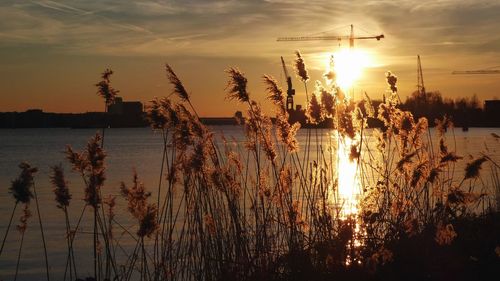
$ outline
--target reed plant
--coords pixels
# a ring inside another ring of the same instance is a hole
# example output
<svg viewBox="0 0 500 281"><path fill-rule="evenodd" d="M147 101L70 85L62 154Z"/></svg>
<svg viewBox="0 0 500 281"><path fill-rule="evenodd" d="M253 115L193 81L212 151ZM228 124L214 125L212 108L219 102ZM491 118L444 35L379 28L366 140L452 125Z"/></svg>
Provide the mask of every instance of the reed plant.
<svg viewBox="0 0 500 281"><path fill-rule="evenodd" d="M122 183L120 189L136 231L119 222L122 215L115 210L115 197L105 197L106 157L101 135L97 133L80 153L67 147L66 156L73 169L83 180L85 204L74 227L70 226L68 209L71 197L61 166L53 166L51 178L58 206L63 210L66 224L67 264L70 280L78 278L74 247L81 221L89 206L93 210L92 252L94 264L92 280L299 280L327 278L343 272L362 270L370 272L393 262L398 258L397 246L400 241L431 232L433 242L439 247L451 246L460 236L456 223L458 219L483 215L493 211L495 197L486 193L491 184L498 189L498 166L494 157L486 152L476 158L467 159L448 144L454 139L445 131L454 132L449 119L440 120L436 131L439 142L434 146L426 118L416 120L411 113L401 109L396 76L388 71L386 75L387 89L385 101L375 108L367 94L361 101L354 101L338 86L332 69L325 75L326 83L316 81L313 93L307 94L308 128L329 118L334 126L327 130L307 128L305 145L300 145L297 139L300 123L290 124L283 91L276 79L268 75L263 75L264 90L274 109L274 118L269 117L247 89L247 79L242 71L235 67L228 68L227 99L246 105L246 114L240 125L245 137L243 142L212 133L201 121L191 101L192 96L168 63L165 69L174 91L170 95L153 99L147 106L146 118L161 139L161 162L156 189L149 192L134 171L132 185ZM98 85L107 105L117 91L109 89L109 76L113 72L107 71ZM309 78L303 56L297 51L296 70L307 91ZM17 204L32 197L28 188L12 190ZM121 229L121 235L134 245L130 250L123 246L114 229ZM482 180L481 171L487 164L493 176L491 181ZM381 121L382 128L367 128L369 119ZM457 169L457 163L465 163L463 172ZM346 177L350 177L351 186L345 186ZM352 197L343 192L346 188L352 191ZM314 129L315 141L310 138ZM123 254L119 259L117 250Z"/></svg>
<svg viewBox="0 0 500 281"><path fill-rule="evenodd" d="M14 197L15 203L3 241L0 253L3 251L4 245L12 223L12 219L14 215L17 206L20 202L23 206L22 214L20 219L20 223L17 228L21 235L17 259L14 280L16 280L18 275L22 250L24 242L25 233L28 226L28 220L32 214L29 207L30 207L31 199L35 199L37 214L41 235L44 252L46 276L47 280L50 280L50 275L48 261L47 250L41 214L36 191L34 178L34 174L38 172L38 168L32 166L26 162L22 162L19 166L21 172L17 178L13 180L9 190L13 197Z"/></svg>

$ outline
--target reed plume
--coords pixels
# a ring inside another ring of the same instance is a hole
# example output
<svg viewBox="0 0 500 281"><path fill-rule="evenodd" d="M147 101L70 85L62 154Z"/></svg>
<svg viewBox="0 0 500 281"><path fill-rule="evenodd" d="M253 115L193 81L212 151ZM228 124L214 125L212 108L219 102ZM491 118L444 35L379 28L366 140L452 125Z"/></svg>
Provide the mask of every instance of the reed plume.
<svg viewBox="0 0 500 281"><path fill-rule="evenodd" d="M280 107L281 107L285 108L283 103L284 99L283 91L276 80L272 76L268 75L264 75L263 78L264 83L266 87L266 89L265 89L268 94L267 98L274 104Z"/></svg>
<svg viewBox="0 0 500 281"><path fill-rule="evenodd" d="M159 227L157 218L158 210L155 204L151 204L147 202L148 198L151 196L151 192L146 191L144 184L139 181L136 171L134 169L133 174L133 184L131 187L127 187L123 181L120 186L121 193L128 203L128 210L132 216L139 221L139 229L137 233L140 238L146 237L144 236L150 237Z"/></svg>
<svg viewBox="0 0 500 281"><path fill-rule="evenodd" d="M20 203L24 204L25 213L27 212L29 203L34 196L31 190L33 183L33 176L38 170L38 169L25 162L21 162L18 167L21 169L19 176L11 182L11 186L9 189L9 193L11 193L15 201L15 205L14 206L10 218L2 243L0 250L0 257L3 252L7 236L8 236L9 232L17 205ZM21 226L24 226L27 224L22 222ZM22 231L24 233L25 226Z"/></svg>
<svg viewBox="0 0 500 281"><path fill-rule="evenodd" d="M264 75L263 78L266 89L265 89L268 94L268 99L277 107L276 118L276 130L279 139L282 143L286 145L288 152L294 152L298 151L298 143L295 136L300 127L300 123L296 122L294 124L290 124L289 119L289 115L285 107L283 91L276 80L272 76Z"/></svg>
<svg viewBox="0 0 500 281"><path fill-rule="evenodd" d="M333 95L325 89L324 89L319 81L317 81L316 84L316 90L319 94L320 96L323 114L324 116L329 117L331 118L335 116L335 99Z"/></svg>
<svg viewBox="0 0 500 281"><path fill-rule="evenodd" d="M464 180L466 179L477 178L481 169L481 165L485 162L487 161L486 157L481 157L479 158L474 160L466 164Z"/></svg>
<svg viewBox="0 0 500 281"><path fill-rule="evenodd" d="M33 184L33 175L39 170L35 167L32 167L29 163L23 162L18 166L21 170L20 175L16 179L12 181L9 191L17 202L25 203L29 203L32 197L34 197L32 191L31 193L31 188Z"/></svg>
<svg viewBox="0 0 500 281"><path fill-rule="evenodd" d="M85 148L82 152L76 152L69 146L67 146L66 153L66 157L72 165L72 170L79 172L85 184L84 199L86 206L91 206L94 214L93 239L94 257L94 278L100 278L100 271L98 274L98 255L100 255L99 228L101 228L101 233L104 237L106 252L106 260L112 262L112 258L110 252L110 243L106 236L107 236L106 225L98 223L102 217L98 213L102 202L101 193L101 189L106 179L105 173L106 169L104 162L106 154L103 148L102 137L97 132L96 135L90 139Z"/></svg>
<svg viewBox="0 0 500 281"><path fill-rule="evenodd" d="M445 143L443 138L441 138L439 144L441 160L440 158L440 164L443 165L444 163L451 162L456 162L461 159L464 157L462 157L457 155L453 152L448 151L448 148Z"/></svg>
<svg viewBox="0 0 500 281"><path fill-rule="evenodd" d="M227 84L226 89L228 91L227 96L228 99L233 100L235 99L241 102L249 102L249 94L247 91L247 79L244 75L239 69L235 67L231 67L225 71L229 76L229 80Z"/></svg>
<svg viewBox="0 0 500 281"><path fill-rule="evenodd" d="M88 172L87 176L88 178L88 184L85 190L85 200L87 204L97 208L101 202L100 189L103 185L106 178L105 173L106 167L105 169L104 161L106 157L106 154L99 143L101 140L101 136L97 134L87 143L86 152L87 157L86 161L88 164L87 168Z"/></svg>
<svg viewBox="0 0 500 281"><path fill-rule="evenodd" d="M398 92L397 91L397 85L396 87L397 80L397 76L396 76L392 73L389 71L387 71L386 74L386 78L388 85L389 83L390 90L394 93Z"/></svg>
<svg viewBox="0 0 500 281"><path fill-rule="evenodd" d="M294 66L296 73L296 74L300 79L304 83L308 81L309 79L308 71L307 71L305 63L303 58L299 50L296 50L295 53L296 57L295 61Z"/></svg>
<svg viewBox="0 0 500 281"><path fill-rule="evenodd" d="M161 100L155 97L154 99L150 101L146 107L146 118L153 130L163 129L167 126L168 122L168 113L165 111L164 104L170 104L169 100L165 98Z"/></svg>
<svg viewBox="0 0 500 281"><path fill-rule="evenodd" d="M55 199L58 204L57 207L62 208L69 206L71 198L72 197L69 191L68 183L65 179L64 172L62 165L63 164L59 164L51 167L50 181L54 187L53 191L55 195Z"/></svg>
<svg viewBox="0 0 500 281"><path fill-rule="evenodd" d="M114 72L110 69L106 69L102 74L101 76L102 80L96 84L94 85L98 88L97 95L103 98L105 101L106 106L113 104L114 101L119 91L113 88L111 85L110 77Z"/></svg>
<svg viewBox="0 0 500 281"><path fill-rule="evenodd" d="M177 95L180 99L185 101L189 101L189 95L180 79L178 77L173 70L169 64L165 64L165 68L167 73L167 77L169 81L174 87L173 93Z"/></svg>
<svg viewBox="0 0 500 281"><path fill-rule="evenodd" d="M453 123L451 119L446 115L444 115L442 119L435 119L434 121L436 125L436 128L439 134L439 136L443 136L447 131L448 129L453 127Z"/></svg>
<svg viewBox="0 0 500 281"><path fill-rule="evenodd" d="M157 218L158 212L158 210L155 204L147 204L146 208L141 215L139 219L139 222L140 226L138 232L137 230L137 235L142 238L143 237L148 237L148 238L157 231L159 227Z"/></svg>
<svg viewBox="0 0 500 281"><path fill-rule="evenodd" d="M321 123L324 119L323 111L321 105L318 101L317 97L315 93L312 93L310 102L309 103L306 113L306 115L308 118L309 123L313 124L317 124Z"/></svg>
<svg viewBox="0 0 500 281"><path fill-rule="evenodd" d="M329 67L327 72L323 74L323 76L329 83L333 84L336 82L336 78L337 76L334 70L335 68L334 56L332 55L331 54L329 61Z"/></svg>
<svg viewBox="0 0 500 281"><path fill-rule="evenodd" d="M139 181L138 176L135 170L133 172L133 184L131 188L127 187L123 181L120 185L120 190L123 197L125 197L128 203L128 210L134 217L139 219L145 213L147 206L147 200L151 195L151 193L146 191L143 183Z"/></svg>
<svg viewBox="0 0 500 281"><path fill-rule="evenodd" d="M70 278L72 281L73 277L73 272L76 277L76 268L73 249L72 245L73 239L68 212L68 208L72 197L69 191L68 184L65 178L63 169L62 164L51 166L51 172L49 176L51 184L53 185L53 191L55 195L55 200L57 203L57 207L63 210L65 216L66 236L68 250L67 263L65 272L64 279L66 279L66 271L69 264Z"/></svg>

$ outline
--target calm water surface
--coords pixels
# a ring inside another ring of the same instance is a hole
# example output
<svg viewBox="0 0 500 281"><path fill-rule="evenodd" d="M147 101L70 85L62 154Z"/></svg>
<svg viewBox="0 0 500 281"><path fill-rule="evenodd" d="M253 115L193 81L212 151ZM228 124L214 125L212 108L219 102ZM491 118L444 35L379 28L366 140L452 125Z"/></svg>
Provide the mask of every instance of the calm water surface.
<svg viewBox="0 0 500 281"><path fill-rule="evenodd" d="M11 182L19 173L18 163L25 161L39 168L35 181L41 207L46 236L52 280L62 280L62 275L65 265L67 251L62 211L56 207L49 179L50 166L63 163L73 198L70 209L70 217L74 226L83 206L83 186L81 178L76 174L71 172L63 152L66 145L70 145L77 150L81 150L90 138L96 133L96 129L5 129L0 131L0 240L4 236L14 203L12 197L8 192ZM162 143L161 136L152 132L148 127L137 129L107 129L105 139L105 148L107 152L107 179L102 193L118 195L120 181L131 182L133 169L136 169L141 181L152 191L157 186L162 156ZM29 220L22 253L19 280L43 280L45 275L43 253L34 203L32 205L33 216ZM496 160L500 160L499 143L491 137L491 132L500 135L500 128L472 128L467 132L455 130L455 142L450 142L452 149L456 144L456 150L459 155L466 156L470 154L476 156L487 149ZM75 249L78 260L80 276L92 276L92 255L90 213L88 218L84 219ZM0 260L0 280L13 280L20 235L13 224ZM244 135L240 127L232 126L217 126L212 129L238 141L243 141ZM122 200L118 199L116 209L117 219L122 220L127 226L128 214ZM323 142L327 140L330 132L326 130L318 130ZM301 129L298 138L301 144L305 143L306 131ZM13 221L17 224L20 214L19 207ZM434 144L438 143L437 138L433 138ZM88 235L88 239L84 239L82 235Z"/></svg>

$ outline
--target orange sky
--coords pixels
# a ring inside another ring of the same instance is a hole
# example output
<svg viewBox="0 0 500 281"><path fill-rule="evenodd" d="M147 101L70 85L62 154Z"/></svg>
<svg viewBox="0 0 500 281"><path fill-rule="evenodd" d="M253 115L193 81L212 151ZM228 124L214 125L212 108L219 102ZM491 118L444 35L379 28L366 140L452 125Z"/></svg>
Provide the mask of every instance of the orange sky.
<svg viewBox="0 0 500 281"><path fill-rule="evenodd" d="M250 95L265 104L264 88L261 82L261 74L270 74L283 81L280 55L291 65L294 50L300 49L311 73L310 89L321 76L328 54L347 46L347 42L328 41L298 42L275 42L278 36L311 35L348 35L350 23L355 24L355 32L361 36L383 34L387 37L381 41L369 40L356 42L356 47L371 53L374 61L354 87L355 94L366 91L372 98L380 98L386 89L384 74L389 69L399 77L398 85L403 99L416 88L416 55L421 54L424 71L424 78L427 90L438 90L446 97L470 96L476 93L480 100L500 97L500 75L485 75L463 76L451 75L452 70L483 69L500 66L500 3L496 1L461 1L457 0L419 1L414 0L394 1L290 1L286 0L218 1L197 0L177 1L96 1L6 1L0 3L0 111L23 111L30 108L39 108L49 112L81 112L102 110L102 101L95 94L96 90L94 86L103 70L109 67L116 71L111 80L125 100L139 100L145 102L156 96L169 95L171 89L165 77L163 63L169 62L192 95L193 102L202 116L230 116L238 109L237 104L225 100L224 88L227 80L224 70L230 66L237 66L248 75ZM294 82L297 92L296 103L301 104L304 99L303 87L294 76Z"/></svg>

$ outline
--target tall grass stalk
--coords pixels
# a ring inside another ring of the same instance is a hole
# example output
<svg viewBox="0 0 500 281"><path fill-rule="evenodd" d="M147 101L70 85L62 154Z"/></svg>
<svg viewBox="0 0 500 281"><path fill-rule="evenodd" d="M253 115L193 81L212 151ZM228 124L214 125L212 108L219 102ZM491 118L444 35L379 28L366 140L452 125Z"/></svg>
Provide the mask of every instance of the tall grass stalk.
<svg viewBox="0 0 500 281"><path fill-rule="evenodd" d="M44 252L45 263L47 280L50 280L49 264L47 252L44 230L41 215L36 189L36 185L33 181L33 188L34 196L37 212L37 216L38 218L41 235Z"/></svg>
<svg viewBox="0 0 500 281"><path fill-rule="evenodd" d="M16 209L18 204L18 201L16 201L11 214L4 237L2 241L2 244L0 250L0 258L3 251L4 247L9 231L12 224L12 222L15 212Z"/></svg>

